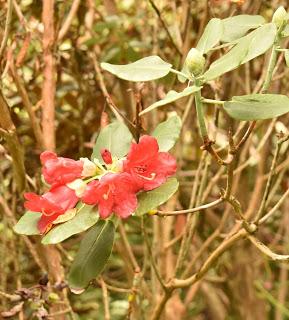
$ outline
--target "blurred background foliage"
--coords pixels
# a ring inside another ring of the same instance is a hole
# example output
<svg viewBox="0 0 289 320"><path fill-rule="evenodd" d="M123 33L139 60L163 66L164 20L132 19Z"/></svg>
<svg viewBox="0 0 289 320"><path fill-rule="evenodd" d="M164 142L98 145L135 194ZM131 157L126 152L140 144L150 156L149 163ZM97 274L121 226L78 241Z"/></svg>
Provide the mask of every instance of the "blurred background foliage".
<svg viewBox="0 0 289 320"><path fill-rule="evenodd" d="M154 53L177 67L181 66L189 49L195 45L210 18L215 17L223 18L239 14L260 14L269 22L275 9L281 5L287 6L287 1L181 0L177 1L159 0L152 1L114 0L82 0L66 35L54 44L53 50L56 66L55 131L57 154L76 159L90 155L99 127L114 118L101 91L95 68L95 62L127 63ZM14 319L106 319L103 300L105 291L101 281L107 284L110 314L111 319L126 319L128 314L134 319L149 319L151 306L157 301L160 290L152 271L143 242L139 220L132 217L124 225L134 253L142 267L149 287L136 289L137 295L135 299L135 274L123 242L118 234L112 256L101 280L96 280L94 286L79 296L64 291L65 282L47 284L45 271L49 262L43 255L43 249L37 237L27 240L13 232L11 226L23 213L23 197L16 191L9 153L3 138L0 148L0 311ZM224 254L216 266L196 285L176 293L168 304L164 319L232 319L289 319L288 265L267 261L246 240ZM43 81L42 36L42 0L15 0L7 47L0 62L1 78L1 89L8 102L12 119L23 150L28 183L25 190L43 191L39 159L41 147L37 144L28 114L10 69L12 60L37 117L41 117L41 93ZM143 132L151 132L156 124L175 112L183 118L182 137L173 151L178 160L180 191L163 207L168 210L188 208L194 179L202 153L194 108L186 112L187 103L186 98L144 116ZM264 121L258 125L239 161L239 165L245 163L236 193L244 208L256 208L254 195L257 179L262 180L269 169L276 140L275 129L288 133L288 115L274 122ZM186 217L160 219L154 216L145 223L160 270L165 278L169 278L179 248L177 240L173 247L169 242L181 235ZM257 86L267 60L268 56L257 59L228 74L204 89L204 96L224 100L236 95L250 93ZM135 121L135 94L138 85L118 79L107 73L103 73L108 92L119 110L131 121ZM277 215L259 234L263 241L281 253L289 252L289 221L287 200ZM201 216L190 252L192 256L220 225L224 207L219 207ZM173 74L161 80L147 83L142 88L142 103L144 107L162 98L169 89L180 90L185 86L177 82ZM220 119L215 137L217 148L227 144L227 130L230 123L235 130L238 124L229 119L224 113L208 108L207 117L210 132L216 132L216 113ZM77 235L56 247L60 253L65 275L83 235ZM273 204L288 187L287 144L282 152L278 174L279 183L271 199ZM220 187L224 187L225 179L220 175L216 178L218 166L208 160L209 175L206 184L212 184L212 188L204 200L211 201L218 198ZM279 64L269 91L288 94L289 84L288 70L283 62ZM71 9L72 1L55 0L55 29L57 34ZM234 222L234 218L229 214L224 227L195 264L194 269L198 268L211 250L215 248ZM8 2L0 0L0 40L3 36ZM25 298L23 304L13 300L13 295L16 290ZM271 134L259 145L269 128ZM217 52L210 55L212 61L218 56ZM64 305L60 312L56 308Z"/></svg>

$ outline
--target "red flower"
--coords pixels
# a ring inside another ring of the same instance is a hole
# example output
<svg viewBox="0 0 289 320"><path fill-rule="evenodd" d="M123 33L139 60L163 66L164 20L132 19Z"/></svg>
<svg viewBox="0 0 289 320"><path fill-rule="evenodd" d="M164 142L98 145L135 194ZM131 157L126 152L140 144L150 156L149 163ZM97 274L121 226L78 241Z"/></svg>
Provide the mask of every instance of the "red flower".
<svg viewBox="0 0 289 320"><path fill-rule="evenodd" d="M103 149L101 150L101 154L103 161L107 164L112 164L113 160L112 162L112 157L110 151L107 149Z"/></svg>
<svg viewBox="0 0 289 320"><path fill-rule="evenodd" d="M46 182L54 186L61 185L71 182L76 179L82 177L83 167L83 161L76 161L72 159L67 158L59 157L54 153L49 151L45 151L40 155L40 159L43 166L42 172Z"/></svg>
<svg viewBox="0 0 289 320"><path fill-rule="evenodd" d="M34 193L25 193L24 196L27 200L24 204L25 208L29 210L35 212L39 212L43 214L38 222L38 228L41 233L44 233L51 223L56 220L58 216L64 213L69 209L73 209L78 201L78 198L73 190L64 185L62 186L52 187L49 191L41 196Z"/></svg>
<svg viewBox="0 0 289 320"><path fill-rule="evenodd" d="M126 159L123 164L123 168L125 172L129 173L134 179L139 189L147 190L151 190L158 187L166 181L167 177L174 175L176 171L176 159L167 152L159 152L159 148L156 138L146 135L141 137L141 138L138 144L132 143L131 147Z"/></svg>
<svg viewBox="0 0 289 320"><path fill-rule="evenodd" d="M136 189L134 181L129 174L125 173L115 174L117 173L108 173L99 180L95 180L88 184L85 192L82 197L82 201L87 204L93 205L98 204L100 218L106 218L113 213L117 215L122 218L126 218L132 214L135 210L137 206Z"/></svg>

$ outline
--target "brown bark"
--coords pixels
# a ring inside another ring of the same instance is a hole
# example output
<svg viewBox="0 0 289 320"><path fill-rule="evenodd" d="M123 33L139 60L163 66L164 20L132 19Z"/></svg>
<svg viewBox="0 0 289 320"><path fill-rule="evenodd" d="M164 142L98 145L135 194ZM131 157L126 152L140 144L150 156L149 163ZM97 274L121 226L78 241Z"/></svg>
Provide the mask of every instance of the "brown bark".
<svg viewBox="0 0 289 320"><path fill-rule="evenodd" d="M54 24L54 0L43 0L42 19L44 27L43 40L43 61L44 65L43 74L44 78L42 90L42 124L44 136L44 145L46 149L53 150L55 149L55 105L54 101L55 95L55 63L53 53L55 37Z"/></svg>
<svg viewBox="0 0 289 320"><path fill-rule="evenodd" d="M44 77L42 93L42 120L43 138L44 148L48 150L55 150L55 95L56 87L55 74L56 76L55 67L55 62L53 53L55 40L54 19L54 0L43 0L42 19L44 27L43 40L43 61L44 65L43 74ZM49 245L44 247L47 262L49 274L53 281L57 283L61 282L64 278L64 272L61 263L61 256L58 250L53 246ZM65 315L61 315L58 319L65 319ZM62 305L61 309L65 309L66 307Z"/></svg>
<svg viewBox="0 0 289 320"><path fill-rule="evenodd" d="M11 119L9 107L1 91L0 92L0 115L1 113L0 122L0 132L4 137L7 143L7 148L12 158L13 164L13 168L14 176L19 193L24 190L26 182L24 162L23 151L17 135L16 133L16 129Z"/></svg>

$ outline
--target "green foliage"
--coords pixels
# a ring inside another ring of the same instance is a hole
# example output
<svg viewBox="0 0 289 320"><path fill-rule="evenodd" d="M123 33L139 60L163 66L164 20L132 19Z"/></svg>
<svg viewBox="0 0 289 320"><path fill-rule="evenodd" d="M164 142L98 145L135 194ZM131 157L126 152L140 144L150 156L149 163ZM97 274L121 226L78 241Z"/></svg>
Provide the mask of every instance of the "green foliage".
<svg viewBox="0 0 289 320"><path fill-rule="evenodd" d="M265 23L265 19L262 16L258 15L236 15L238 16L233 16L222 20L223 24L223 33L221 37L221 41L224 42L231 42L236 40L244 36L249 30L254 29L259 27Z"/></svg>
<svg viewBox="0 0 289 320"><path fill-rule="evenodd" d="M219 42L223 34L223 24L222 20L217 18L214 18L209 21L198 43L196 48L203 54L207 53L211 49Z"/></svg>
<svg viewBox="0 0 289 320"><path fill-rule="evenodd" d="M159 124L155 129L152 134L157 140L158 142L160 152L161 151L169 151L175 144L179 137L181 129L182 123L180 117L179 117L175 115L170 117L165 121Z"/></svg>
<svg viewBox="0 0 289 320"><path fill-rule="evenodd" d="M71 289L74 293L81 293L88 286L90 281L95 278L101 273L109 258L112 250L114 239L115 228L113 222L109 220L100 220L89 230L81 242L79 250L77 253L68 276L68 282Z"/></svg>
<svg viewBox="0 0 289 320"><path fill-rule="evenodd" d="M35 212L27 211L19 220L15 226L13 228L16 233L26 235L36 235L40 234L40 233L37 227L37 224L41 216L41 213Z"/></svg>
<svg viewBox="0 0 289 320"><path fill-rule="evenodd" d="M160 205L166 202L177 190L179 185L178 181L174 178L169 178L168 181L159 187L153 190L144 193L140 193L138 196L138 205L137 209L135 213L138 216L140 216L147 213L151 210L155 209Z"/></svg>
<svg viewBox="0 0 289 320"><path fill-rule="evenodd" d="M109 150L113 156L120 158L124 157L127 153L130 147L131 142L133 137L126 125L123 122L117 121L102 129L99 134L95 145L93 149L93 152L91 157L92 159L96 158L103 162L100 151L105 148Z"/></svg>
<svg viewBox="0 0 289 320"><path fill-rule="evenodd" d="M113 74L122 79L130 81L149 81L161 78L165 76L169 73L172 66L171 64L164 61L158 56L149 56L129 64L123 65L115 65L107 63L101 63L101 67L105 70Z"/></svg>
<svg viewBox="0 0 289 320"><path fill-rule="evenodd" d="M253 94L251 95L237 96L233 97L231 101L225 102L224 106L224 110L232 117L238 120L247 120L245 121L268 119L276 117L289 112L289 99L287 96L278 94Z"/></svg>
<svg viewBox="0 0 289 320"><path fill-rule="evenodd" d="M99 216L95 209L91 206L82 204L75 216L70 220L64 223L58 224L45 235L42 240L42 244L55 244L63 241L71 236L85 231L94 225L98 220Z"/></svg>
<svg viewBox="0 0 289 320"><path fill-rule="evenodd" d="M212 80L220 76L225 73L230 71L247 62L266 52L273 45L275 38L277 30L275 24L269 23L255 30L249 34L240 39L234 47L227 53L219 59L212 63L209 69L204 74L205 81Z"/></svg>
<svg viewBox="0 0 289 320"><path fill-rule="evenodd" d="M200 90L202 88L195 86L191 86L186 88L181 92L177 92L173 90L169 91L163 99L156 102L151 105L141 112L140 115L142 115L155 109L159 107L173 102L177 100L190 95Z"/></svg>

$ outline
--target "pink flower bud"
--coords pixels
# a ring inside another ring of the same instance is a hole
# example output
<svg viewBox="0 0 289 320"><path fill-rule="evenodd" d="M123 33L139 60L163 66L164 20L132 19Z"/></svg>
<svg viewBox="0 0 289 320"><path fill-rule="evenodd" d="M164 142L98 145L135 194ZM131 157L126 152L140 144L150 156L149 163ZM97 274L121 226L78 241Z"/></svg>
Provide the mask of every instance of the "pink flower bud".
<svg viewBox="0 0 289 320"><path fill-rule="evenodd" d="M107 164L112 164L112 157L110 151L107 149L103 149L101 150L101 154L103 161Z"/></svg>

